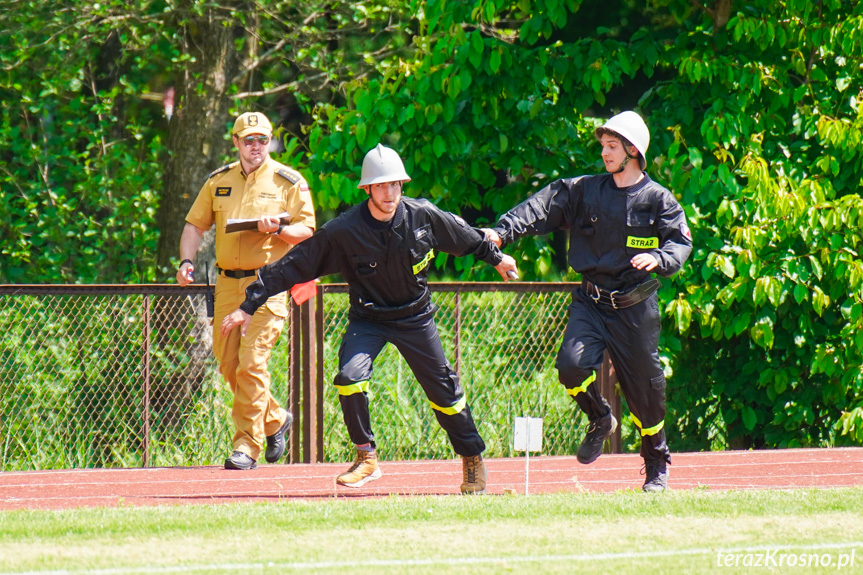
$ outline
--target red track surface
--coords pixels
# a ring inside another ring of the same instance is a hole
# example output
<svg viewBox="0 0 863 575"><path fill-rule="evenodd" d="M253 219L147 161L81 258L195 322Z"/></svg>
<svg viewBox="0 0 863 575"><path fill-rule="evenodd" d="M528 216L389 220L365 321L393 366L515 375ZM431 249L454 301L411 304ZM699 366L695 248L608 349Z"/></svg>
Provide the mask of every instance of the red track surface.
<svg viewBox="0 0 863 575"><path fill-rule="evenodd" d="M218 467L63 470L0 473L0 510L23 509L52 509L130 505L207 504L239 502L274 501L289 498L376 497L395 494L412 495L428 494L449 495L458 493L461 480L461 464L458 460L403 462L381 462L383 477L358 489L336 487L334 477L348 468L349 463L305 465L263 465L252 471L228 471ZM701 487L716 490L819 488L863 485L863 448L836 448L832 449L800 449L673 454L669 485L674 491ZM529 457L529 494L572 492L608 492L640 488L644 478L640 476L642 461L638 455L605 455L591 465L581 465L572 457ZM525 458L488 459L488 494L525 493Z"/></svg>

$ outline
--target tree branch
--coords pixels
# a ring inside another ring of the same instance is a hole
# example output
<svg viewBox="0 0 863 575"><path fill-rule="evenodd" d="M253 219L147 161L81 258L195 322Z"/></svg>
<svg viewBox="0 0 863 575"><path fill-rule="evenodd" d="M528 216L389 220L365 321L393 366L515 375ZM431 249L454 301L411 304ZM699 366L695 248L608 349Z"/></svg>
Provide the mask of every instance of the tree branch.
<svg viewBox="0 0 863 575"><path fill-rule="evenodd" d="M715 4L713 9L703 4L698 0L690 0L690 4L698 10L702 11L709 15L714 24L714 30L719 30L725 27L729 21L733 0L715 0Z"/></svg>
<svg viewBox="0 0 863 575"><path fill-rule="evenodd" d="M297 80L271 88L264 90L239 93L233 97L243 99L268 95L285 91L318 78L327 76L327 72L323 72L316 75L305 78L301 80Z"/></svg>
<svg viewBox="0 0 863 575"><path fill-rule="evenodd" d="M714 11L697 0L690 0L690 4L694 7L708 14L715 23L715 15Z"/></svg>

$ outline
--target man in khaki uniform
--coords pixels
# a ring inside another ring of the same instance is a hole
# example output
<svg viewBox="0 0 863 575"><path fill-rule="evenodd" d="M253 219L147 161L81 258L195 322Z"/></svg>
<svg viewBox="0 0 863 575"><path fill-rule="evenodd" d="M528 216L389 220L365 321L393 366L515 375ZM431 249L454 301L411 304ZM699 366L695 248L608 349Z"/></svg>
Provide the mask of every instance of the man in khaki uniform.
<svg viewBox="0 0 863 575"><path fill-rule="evenodd" d="M309 187L298 172L269 158L269 145L273 128L264 114L248 111L237 118L232 131L232 139L239 152L239 161L226 165L211 173L188 213L180 242L181 264L176 276L179 284L185 286L192 282L194 267L192 260L199 247L202 235L215 224L216 230L215 256L219 272L215 287L214 325L220 325L223 317L233 311L244 301L246 288L255 280L258 268L282 258L294 245L312 236L316 223ZM291 413L281 407L270 392L270 377L267 366L271 350L282 330L287 313L286 293L275 295L258 309L244 337L238 330L223 337L217 328L213 334L213 352L234 396L232 415L236 430L233 440L233 453L225 461L225 469L254 469L266 442L265 459L272 464L282 457L286 448L284 437L293 420ZM252 229L226 233L227 219L257 219Z"/></svg>

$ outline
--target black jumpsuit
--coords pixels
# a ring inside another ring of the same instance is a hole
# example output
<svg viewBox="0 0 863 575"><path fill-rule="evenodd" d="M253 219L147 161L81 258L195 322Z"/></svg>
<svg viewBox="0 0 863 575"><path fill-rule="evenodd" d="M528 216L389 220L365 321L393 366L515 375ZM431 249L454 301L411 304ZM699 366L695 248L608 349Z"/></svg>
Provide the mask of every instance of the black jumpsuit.
<svg viewBox="0 0 863 575"><path fill-rule="evenodd" d="M453 214L442 211L426 200L402 197L392 221L382 222L372 217L366 201L324 225L312 237L297 245L283 258L261 269L258 280L246 290L246 300L239 308L251 314L273 294L290 289L293 285L338 272L349 285L350 304L349 321L339 352L339 371L334 381L351 441L356 445L375 444L370 422L367 392L374 361L387 342L393 343L402 355L426 393L440 425L447 433L456 453L463 456L478 455L484 451L485 445L477 430L457 375L445 357L433 316L436 309L431 302L427 285L427 268L437 250L459 256L470 254L496 267L502 260L502 254L484 235Z"/></svg>
<svg viewBox="0 0 863 575"><path fill-rule="evenodd" d="M683 210L672 194L644 173L641 181L627 188L618 188L611 174L557 180L502 216L495 229L505 245L525 235L540 235L563 229L570 229L568 260L573 270L582 274L582 286L573 292L568 322L556 363L560 381L590 419L594 420L608 413L609 406L593 383L601 365L603 352L608 350L634 422L642 437L641 454L648 464L670 459L664 429L666 383L658 353L660 318L656 292L658 281L650 279L650 272L634 268L629 260L637 253L648 252L656 258L658 265L653 271L661 276L669 277L678 271L691 252L692 241ZM617 304L634 298L642 289L646 297L634 305L623 307Z"/></svg>

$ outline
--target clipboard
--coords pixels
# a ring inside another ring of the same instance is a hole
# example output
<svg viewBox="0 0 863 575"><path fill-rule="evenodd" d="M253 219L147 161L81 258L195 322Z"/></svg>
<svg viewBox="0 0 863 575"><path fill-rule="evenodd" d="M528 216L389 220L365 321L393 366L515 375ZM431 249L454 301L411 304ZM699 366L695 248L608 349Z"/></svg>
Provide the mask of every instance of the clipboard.
<svg viewBox="0 0 863 575"><path fill-rule="evenodd" d="M257 230L257 224L260 218L248 218L244 219L238 218L229 218L226 223L225 232L230 233L247 230ZM290 225L290 215L286 212L284 212L276 215L281 219L279 221L280 225Z"/></svg>

